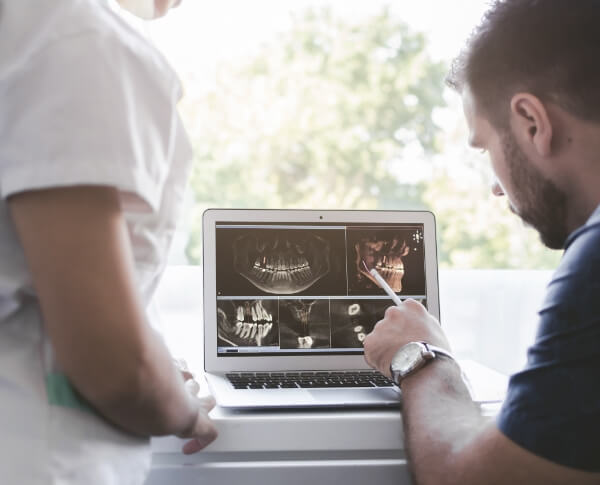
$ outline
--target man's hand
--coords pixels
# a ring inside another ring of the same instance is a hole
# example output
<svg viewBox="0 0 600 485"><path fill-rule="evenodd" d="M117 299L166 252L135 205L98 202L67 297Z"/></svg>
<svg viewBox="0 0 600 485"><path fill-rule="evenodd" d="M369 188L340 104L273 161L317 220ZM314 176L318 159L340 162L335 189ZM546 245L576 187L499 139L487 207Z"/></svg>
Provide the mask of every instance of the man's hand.
<svg viewBox="0 0 600 485"><path fill-rule="evenodd" d="M437 320L427 312L424 306L412 299L406 299L401 306L392 306L386 310L384 319L378 322L371 333L367 336L364 342L365 358L368 364L375 368L390 378L390 367L392 359L398 349L407 343L415 341L421 341L449 350L450 346Z"/></svg>

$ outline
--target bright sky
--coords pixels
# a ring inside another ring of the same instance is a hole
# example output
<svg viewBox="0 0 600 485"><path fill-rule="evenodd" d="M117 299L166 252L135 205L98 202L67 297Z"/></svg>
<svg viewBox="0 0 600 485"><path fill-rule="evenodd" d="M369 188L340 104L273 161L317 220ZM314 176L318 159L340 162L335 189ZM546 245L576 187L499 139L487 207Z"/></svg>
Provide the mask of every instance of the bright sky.
<svg viewBox="0 0 600 485"><path fill-rule="evenodd" d="M482 0L256 0L222 0L216 1L184 0L181 6L162 19L149 23L145 30L158 46L167 56L177 70L185 78L191 74L197 79L211 75L215 64L221 60L244 55L279 32L286 30L290 23L291 14L312 7L331 7L335 14L343 18L357 19L380 12L384 6L390 5L391 11L411 25L415 29L427 33L430 40L431 56L437 59L452 59L460 49L464 41L485 10L488 1Z"/></svg>
<svg viewBox="0 0 600 485"><path fill-rule="evenodd" d="M215 67L223 61L242 58L253 52L263 43L289 28L293 15L311 7L318 8L329 7L336 16L352 21L378 14L387 5L393 14L406 22L416 31L425 32L429 41L429 52L433 59L451 61L460 50L473 27L478 23L491 0L253 0L220 0L216 1L194 0L183 0L182 4L162 19L150 22L134 21L137 26L148 36L167 57L180 76L188 93L200 90L215 83ZM459 100L455 95L449 95L449 108L436 111L436 120L443 128L446 136L466 140L466 133ZM444 158L464 158L466 143L461 142L448 145ZM414 164L410 172L415 180L428 176L431 166L427 164ZM420 147L416 143L414 153L407 151L408 158L415 160L423 155ZM453 170L457 177L462 177L458 170Z"/></svg>

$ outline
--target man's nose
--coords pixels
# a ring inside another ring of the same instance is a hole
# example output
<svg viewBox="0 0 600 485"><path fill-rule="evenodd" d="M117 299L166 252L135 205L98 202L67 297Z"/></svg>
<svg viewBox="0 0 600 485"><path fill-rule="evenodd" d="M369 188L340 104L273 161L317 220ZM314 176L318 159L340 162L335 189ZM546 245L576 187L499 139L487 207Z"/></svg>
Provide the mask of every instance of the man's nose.
<svg viewBox="0 0 600 485"><path fill-rule="evenodd" d="M491 186L491 190L494 196L505 196L504 191L498 180L495 177L494 179Z"/></svg>

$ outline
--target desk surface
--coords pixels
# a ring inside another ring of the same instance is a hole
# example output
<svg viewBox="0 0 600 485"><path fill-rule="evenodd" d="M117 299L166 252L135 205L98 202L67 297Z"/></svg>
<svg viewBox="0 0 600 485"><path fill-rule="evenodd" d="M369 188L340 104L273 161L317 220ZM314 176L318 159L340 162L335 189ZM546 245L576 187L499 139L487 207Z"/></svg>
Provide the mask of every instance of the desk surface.
<svg viewBox="0 0 600 485"><path fill-rule="evenodd" d="M383 485L413 485L404 449L402 419L399 405L398 409L333 410L329 409L264 411L230 410L216 407L210 414L219 432L218 439L201 452L193 455L184 455L180 452L185 440L172 437L157 438L152 441L152 467L146 485L172 485L226 484L242 482L246 485L305 485L309 483L342 483L346 485L363 485L368 482ZM460 365L469 377L476 399L493 401L482 405L484 414L493 415L499 410L500 400L506 389L506 377L472 361L463 361Z"/></svg>
<svg viewBox="0 0 600 485"><path fill-rule="evenodd" d="M204 453L221 452L293 452L336 451L392 450L399 451L403 449L403 434L400 408L394 409L333 410L329 409L301 410L254 411L225 409L217 407L210 414L216 425L219 432L219 438L205 449ZM496 412L506 389L507 380L505 376L472 361L461 361L461 366L471 382L476 400L484 402L483 409L486 414L492 414ZM153 453L170 453L179 454L183 441L175 437L154 438L152 443ZM182 461L194 461L193 457Z"/></svg>

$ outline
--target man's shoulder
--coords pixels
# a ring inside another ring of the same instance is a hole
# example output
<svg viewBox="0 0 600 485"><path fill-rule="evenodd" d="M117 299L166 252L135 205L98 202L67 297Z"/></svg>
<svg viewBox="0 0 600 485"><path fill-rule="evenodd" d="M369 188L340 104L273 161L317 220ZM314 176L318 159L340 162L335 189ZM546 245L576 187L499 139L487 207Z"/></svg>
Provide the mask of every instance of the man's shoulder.
<svg viewBox="0 0 600 485"><path fill-rule="evenodd" d="M566 327L575 328L581 325L586 325L598 319L600 311L600 221L581 227L570 236L567 248L560 263L549 284L543 304L540 310L541 324L540 330L548 331Z"/></svg>
<svg viewBox="0 0 600 485"><path fill-rule="evenodd" d="M569 237L564 255L556 272L554 279L567 277L588 279L590 277L595 277L600 278L596 271L600 269L600 220L595 220L581 227L575 231Z"/></svg>

